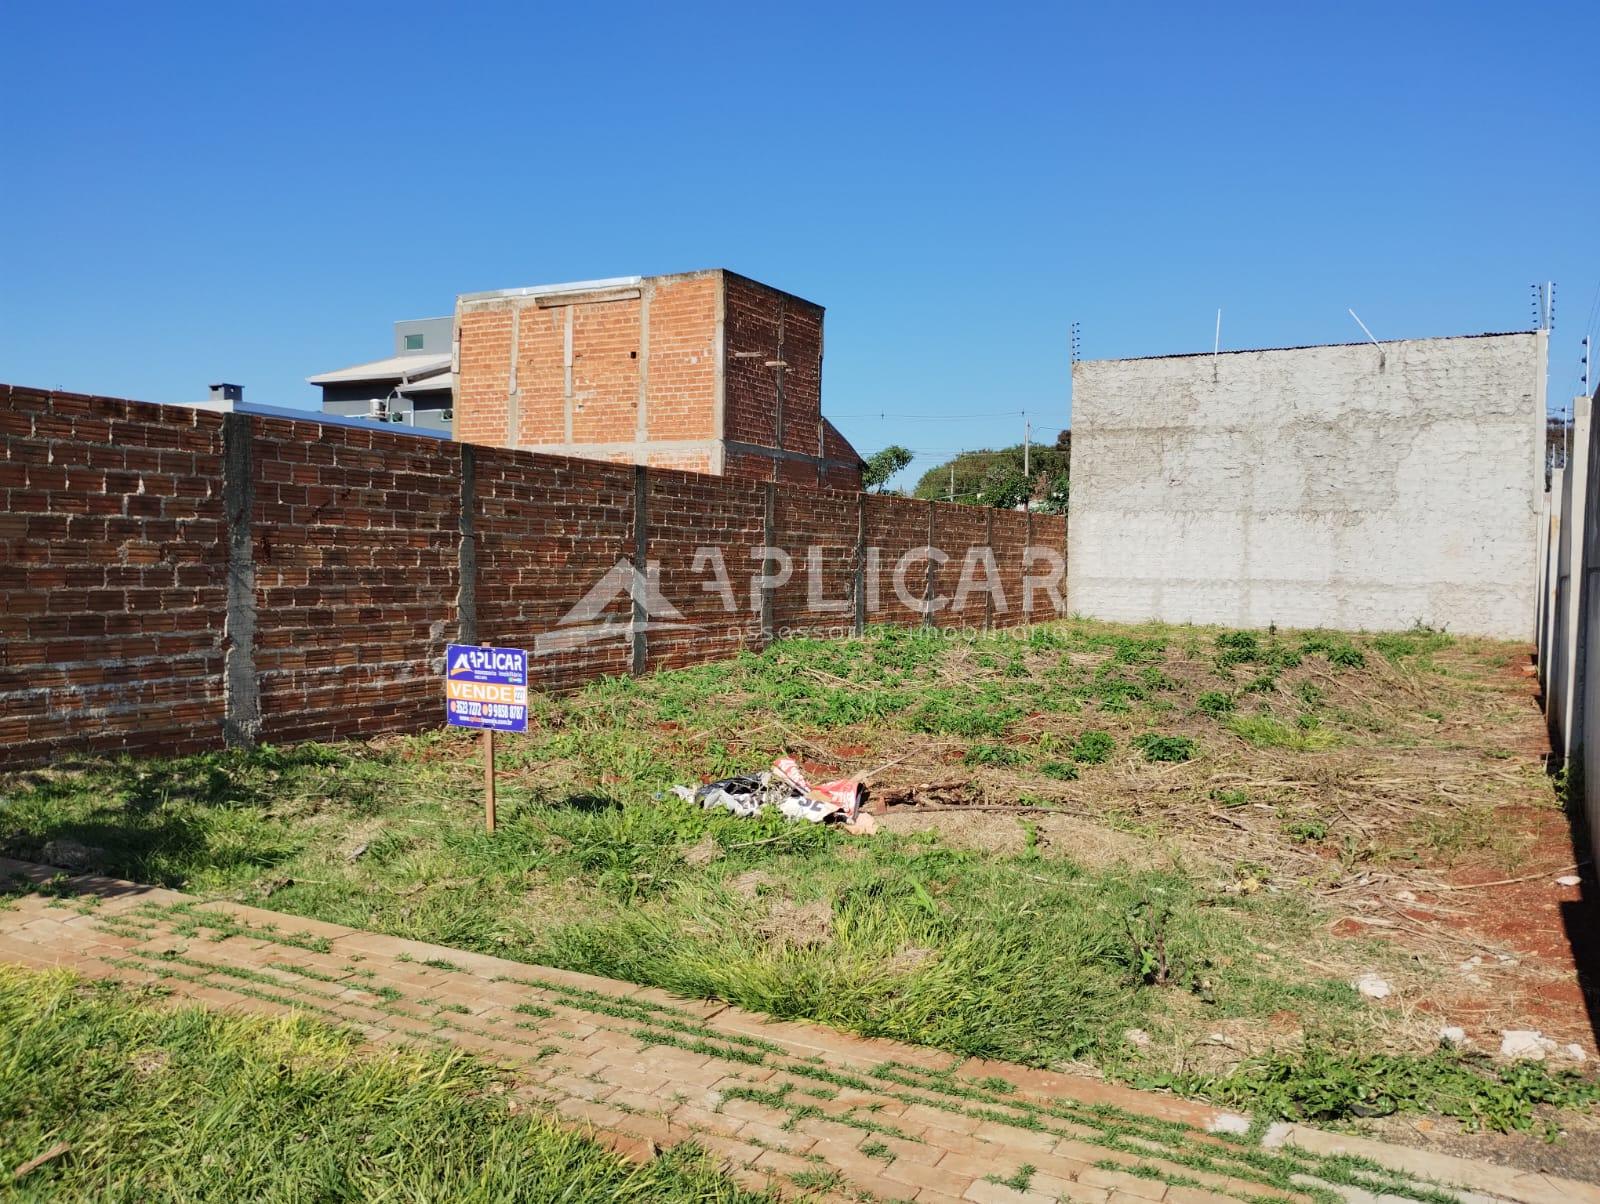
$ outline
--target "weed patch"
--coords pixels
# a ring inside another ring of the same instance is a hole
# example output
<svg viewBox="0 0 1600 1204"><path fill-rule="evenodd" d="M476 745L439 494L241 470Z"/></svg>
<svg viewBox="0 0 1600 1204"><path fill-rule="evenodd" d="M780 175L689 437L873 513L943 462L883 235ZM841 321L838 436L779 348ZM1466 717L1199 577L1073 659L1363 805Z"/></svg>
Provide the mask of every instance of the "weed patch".
<svg viewBox="0 0 1600 1204"><path fill-rule="evenodd" d="M1148 761L1177 763L1191 760L1197 752L1197 744L1189 737L1166 735L1150 731L1135 738L1133 745Z"/></svg>

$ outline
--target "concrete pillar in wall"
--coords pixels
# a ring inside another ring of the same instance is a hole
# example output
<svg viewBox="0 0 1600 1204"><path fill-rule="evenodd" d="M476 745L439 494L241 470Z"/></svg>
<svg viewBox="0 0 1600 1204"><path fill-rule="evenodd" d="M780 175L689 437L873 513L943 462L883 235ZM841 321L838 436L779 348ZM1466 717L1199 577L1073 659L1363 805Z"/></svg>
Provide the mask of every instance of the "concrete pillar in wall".
<svg viewBox="0 0 1600 1204"><path fill-rule="evenodd" d="M1563 677L1561 722L1559 751L1564 758L1573 759L1581 755L1583 665L1581 655L1586 642L1583 624L1585 583L1584 563L1587 499L1589 488L1587 447L1590 440L1591 410L1589 398L1579 398L1574 401L1571 453L1566 471L1562 542L1563 554L1562 586L1564 593L1560 630L1563 643L1557 654L1557 666Z"/></svg>
<svg viewBox="0 0 1600 1204"><path fill-rule="evenodd" d="M1548 616L1545 603L1547 595L1549 551L1548 545L1551 519L1551 497L1548 490L1543 496L1538 518L1538 537L1535 567L1536 572L1535 589L1535 623L1533 637L1535 647L1536 675L1542 689L1546 667L1543 661L1544 649L1544 637Z"/></svg>
<svg viewBox="0 0 1600 1204"><path fill-rule="evenodd" d="M1568 598L1571 592L1569 578L1571 513L1573 473L1568 467L1562 471L1559 491L1553 493L1552 506L1558 518L1552 530L1551 573L1553 588L1550 597L1551 613L1549 623L1548 657L1549 663L1545 676L1545 715L1552 751L1557 758L1566 754L1562 742L1565 715L1569 702L1566 662Z"/></svg>
<svg viewBox="0 0 1600 1204"><path fill-rule="evenodd" d="M1538 653L1538 678L1548 706L1549 694L1552 687L1552 665L1556 616L1557 570L1560 536L1560 510L1564 479L1564 469L1553 469L1547 500L1548 521L1543 560L1543 584L1541 594L1541 607L1543 618L1540 630Z"/></svg>

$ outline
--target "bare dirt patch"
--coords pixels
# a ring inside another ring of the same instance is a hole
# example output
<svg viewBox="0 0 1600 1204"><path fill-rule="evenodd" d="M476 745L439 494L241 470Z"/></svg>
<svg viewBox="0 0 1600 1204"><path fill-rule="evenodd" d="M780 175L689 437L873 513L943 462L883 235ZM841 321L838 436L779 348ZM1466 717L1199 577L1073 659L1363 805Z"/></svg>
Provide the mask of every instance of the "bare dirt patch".
<svg viewBox="0 0 1600 1204"><path fill-rule="evenodd" d="M1149 840L1070 816L1046 812L992 812L958 809L939 811L910 808L893 810L879 819L880 828L893 832L933 832L953 847L1015 855L1031 847L1046 857L1064 857L1088 869L1101 869L1113 865L1149 862L1152 851Z"/></svg>

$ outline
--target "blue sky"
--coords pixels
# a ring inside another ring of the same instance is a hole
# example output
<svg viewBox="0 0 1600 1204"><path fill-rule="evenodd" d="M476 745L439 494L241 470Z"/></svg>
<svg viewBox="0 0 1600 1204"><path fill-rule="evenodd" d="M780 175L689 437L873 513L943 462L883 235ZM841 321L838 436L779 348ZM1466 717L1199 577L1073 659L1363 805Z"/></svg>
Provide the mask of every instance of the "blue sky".
<svg viewBox="0 0 1600 1204"><path fill-rule="evenodd" d="M0 132L0 380L157 400L195 400L212 380L242 381L255 402L313 406L305 375L388 353L393 319L449 313L456 293L566 279L727 266L828 306L824 406L865 453L894 440L919 451L911 478L952 449L1017 441L1026 410L1043 441L1069 422L1068 326L1080 321L1085 358L1209 350L1219 305L1224 348L1356 340L1351 305L1381 339L1528 328L1530 281L1559 282L1549 397L1557 403L1577 391L1578 340L1600 283L1600 4L1557 1L1515 11L1502 3L1286 5L707 5L9 4L0 19L7 64Z"/></svg>

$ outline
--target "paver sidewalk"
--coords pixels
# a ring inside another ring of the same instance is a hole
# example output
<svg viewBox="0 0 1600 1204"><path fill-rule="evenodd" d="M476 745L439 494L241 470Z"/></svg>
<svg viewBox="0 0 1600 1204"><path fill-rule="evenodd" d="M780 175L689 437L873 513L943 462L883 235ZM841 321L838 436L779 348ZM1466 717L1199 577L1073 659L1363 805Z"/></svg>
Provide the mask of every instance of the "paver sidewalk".
<svg viewBox="0 0 1600 1204"><path fill-rule="evenodd" d="M0 901L0 962L157 985L209 1007L272 1014L298 1012L358 1030L375 1043L398 1041L455 1045L512 1070L522 1095L585 1127L626 1155L641 1158L688 1139L720 1155L740 1183L785 1194L935 1204L1064 1200L1089 1204L1204 1204L1224 1200L1311 1200L1319 1187L1354 1201L1414 1199L1427 1175L1473 1186L1454 1194L1470 1204L1491 1200L1600 1202L1600 1189L1386 1146L1376 1160L1392 1171L1354 1171L1301 1143L1269 1149L1238 1132L1244 1120L1202 1105L1077 1077L961 1058L922 1047L853 1037L821 1026L773 1021L720 1004L687 1001L632 984L455 950L174 892L0 859L0 881L14 893Z"/></svg>

